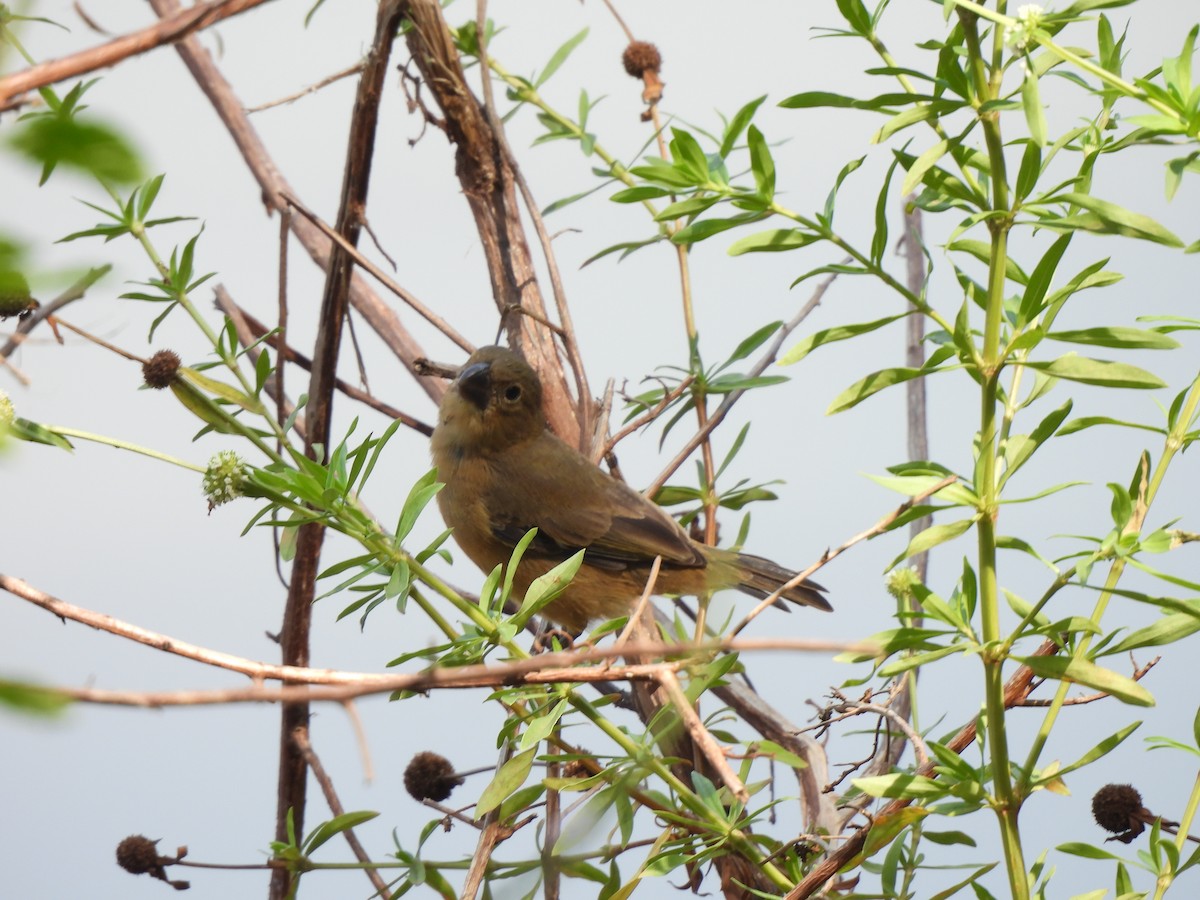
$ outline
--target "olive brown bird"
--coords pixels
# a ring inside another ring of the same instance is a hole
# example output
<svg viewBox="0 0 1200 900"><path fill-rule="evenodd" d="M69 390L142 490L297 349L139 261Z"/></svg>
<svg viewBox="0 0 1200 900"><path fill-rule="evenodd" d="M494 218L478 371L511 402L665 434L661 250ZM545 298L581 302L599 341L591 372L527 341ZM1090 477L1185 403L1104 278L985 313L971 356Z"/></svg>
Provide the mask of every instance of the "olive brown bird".
<svg viewBox="0 0 1200 900"><path fill-rule="evenodd" d="M547 429L542 406L542 389L537 374L518 354L499 346L485 346L472 354L444 396L431 442L432 456L444 487L437 496L441 512L463 552L485 572L508 562L517 543L535 526L538 533L525 552L514 579L515 590L522 596L532 581L581 549L586 551L577 574L565 592L543 611L549 619L577 632L592 621L627 614L643 592L655 557L663 558L654 591L666 596L696 595L731 587L763 599L797 575L762 557L707 546L692 540L674 519L659 506L597 467ZM803 582L782 592L782 599L828 611L831 607L813 582Z"/></svg>

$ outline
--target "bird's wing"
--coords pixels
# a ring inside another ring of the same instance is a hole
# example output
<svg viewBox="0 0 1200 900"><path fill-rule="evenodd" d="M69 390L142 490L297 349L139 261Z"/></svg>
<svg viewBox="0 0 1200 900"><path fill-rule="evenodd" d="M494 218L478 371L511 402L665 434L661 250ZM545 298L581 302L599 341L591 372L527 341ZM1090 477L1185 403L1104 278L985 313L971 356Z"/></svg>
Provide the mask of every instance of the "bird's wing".
<svg viewBox="0 0 1200 900"><path fill-rule="evenodd" d="M565 558L582 548L588 550L585 559L592 566L617 570L652 562L657 555L673 566L702 567L707 560L676 522L658 506L600 470L549 433L497 460L498 476L486 501L495 537L513 546L533 527L539 531L528 551L543 556Z"/></svg>

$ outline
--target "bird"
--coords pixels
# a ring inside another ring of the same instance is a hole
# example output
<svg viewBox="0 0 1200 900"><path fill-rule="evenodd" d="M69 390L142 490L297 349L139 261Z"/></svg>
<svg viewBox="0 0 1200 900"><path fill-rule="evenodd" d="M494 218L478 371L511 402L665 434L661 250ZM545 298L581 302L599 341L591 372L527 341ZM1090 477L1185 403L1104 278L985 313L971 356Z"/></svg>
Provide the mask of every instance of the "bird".
<svg viewBox="0 0 1200 900"><path fill-rule="evenodd" d="M662 557L654 593L666 596L695 596L731 587L764 599L797 574L763 557L697 543L663 508L605 472L548 429L542 406L542 387L536 371L518 354L501 346L482 346L471 355L445 393L431 439L431 455L444 488L437 494L438 507L458 546L484 573L509 562L516 544L534 527L538 530L515 571L513 585L522 597L532 581L583 549L581 566L567 589L541 612L548 620L579 634L591 623L631 613L645 588L655 557ZM826 611L832 610L819 585L806 580L781 592L782 599Z"/></svg>

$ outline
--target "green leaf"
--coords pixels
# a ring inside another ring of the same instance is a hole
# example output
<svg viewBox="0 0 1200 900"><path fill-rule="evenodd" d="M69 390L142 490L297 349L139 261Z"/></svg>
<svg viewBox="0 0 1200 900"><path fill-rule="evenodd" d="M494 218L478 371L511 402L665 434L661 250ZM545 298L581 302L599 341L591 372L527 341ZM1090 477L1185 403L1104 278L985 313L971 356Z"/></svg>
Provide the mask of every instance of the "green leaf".
<svg viewBox="0 0 1200 900"><path fill-rule="evenodd" d="M1049 332L1045 336L1050 339L1066 342L1126 349L1173 349L1181 346L1179 342L1160 331L1116 326L1103 326L1077 330L1064 330Z"/></svg>
<svg viewBox="0 0 1200 900"><path fill-rule="evenodd" d="M377 817L379 813L371 811L353 811L344 813L318 826L305 841L303 851L305 855L309 855L327 841L341 833Z"/></svg>
<svg viewBox="0 0 1200 900"><path fill-rule="evenodd" d="M917 799L929 800L945 796L948 791L947 786L936 780L922 776L895 773L887 775L852 779L854 786L868 795L874 797Z"/></svg>
<svg viewBox="0 0 1200 900"><path fill-rule="evenodd" d="M1119 856L1099 848L1080 842L1068 842L1057 846L1056 849L1061 852L1085 858L1101 860L1121 860Z"/></svg>
<svg viewBox="0 0 1200 900"><path fill-rule="evenodd" d="M871 143L882 143L894 134L915 124L937 118L941 113L951 111L962 104L945 101L935 101L919 105L910 106L891 118L871 139Z"/></svg>
<svg viewBox="0 0 1200 900"><path fill-rule="evenodd" d="M573 579L584 559L585 550L580 550L569 558L537 578L530 584L519 612L514 618L514 623L521 626L562 594Z"/></svg>
<svg viewBox="0 0 1200 900"><path fill-rule="evenodd" d="M750 153L751 169L756 183L757 193L760 198L769 203L775 198L775 167L769 147L765 139L757 128L751 124L747 133L748 148Z"/></svg>
<svg viewBox="0 0 1200 900"><path fill-rule="evenodd" d="M904 559L923 553L934 547L964 534L976 521L975 516L950 523L930 526L919 533L911 540L903 552L888 564L887 569L893 568Z"/></svg>
<svg viewBox="0 0 1200 900"><path fill-rule="evenodd" d="M790 365L798 362L814 350L823 345L849 339L858 335L871 332L913 314L911 310L906 312L872 321L843 326L838 326L816 332L803 339L789 350L779 361L779 365Z"/></svg>
<svg viewBox="0 0 1200 900"><path fill-rule="evenodd" d="M1148 240L1174 247L1184 247L1183 241L1156 221L1144 215L1136 213L1117 205L1080 192L1068 192L1055 199L1076 205L1090 212L1092 217L1084 215L1042 220L1044 227L1055 228L1057 223L1064 223L1074 227L1101 233L1119 234L1124 236Z"/></svg>
<svg viewBox="0 0 1200 900"><path fill-rule="evenodd" d="M1165 382L1146 370L1129 364L1086 358L1071 354L1049 362L1026 362L1027 366L1058 378L1093 385L1139 389L1151 389L1165 387Z"/></svg>
<svg viewBox="0 0 1200 900"><path fill-rule="evenodd" d="M1058 433L1061 436L1068 435L1092 427L1100 425L1111 425L1144 430L1165 435L1168 431L1162 428L1126 421L1104 416L1079 417L1065 424Z"/></svg>
<svg viewBox="0 0 1200 900"><path fill-rule="evenodd" d="M1160 646L1173 643L1200 631L1200 615L1190 613L1176 612L1163 617L1151 625L1131 632L1116 644L1104 650L1105 655L1123 653L1146 646Z"/></svg>
<svg viewBox="0 0 1200 900"><path fill-rule="evenodd" d="M887 388L940 370L928 364L923 368L900 367L879 370L866 376L843 391L834 399L826 410L826 414L832 414L852 408L876 393Z"/></svg>
<svg viewBox="0 0 1200 900"><path fill-rule="evenodd" d="M763 218L760 213L747 213L724 219L708 219L696 221L676 231L670 238L672 242L678 245L697 243L719 233L749 222Z"/></svg>
<svg viewBox="0 0 1200 900"><path fill-rule="evenodd" d="M548 62L541 74L537 76L534 82L534 87L540 87L557 71L575 49L587 36L589 32L589 28L584 28L579 32L560 46Z"/></svg>
<svg viewBox="0 0 1200 900"><path fill-rule="evenodd" d="M1096 665L1086 660L1058 656L1040 657L1013 657L1028 667L1037 675L1042 677L1076 682L1109 694L1129 704L1141 706L1154 706L1155 702L1151 694L1133 679Z"/></svg>
<svg viewBox="0 0 1200 900"><path fill-rule="evenodd" d="M893 107L905 107L912 101L914 95L903 93L883 94L868 100L862 100L839 94L821 91L810 91L792 95L779 103L779 107L792 109L807 108L849 108L880 111L890 113Z"/></svg>
<svg viewBox="0 0 1200 900"><path fill-rule="evenodd" d="M723 158L728 156L732 151L738 139L753 117L758 108L765 100L768 95L764 95L744 105L733 117L726 128L720 146L719 153Z"/></svg>
<svg viewBox="0 0 1200 900"><path fill-rule="evenodd" d="M252 413L259 414L265 414L265 407L257 398L251 397L231 385L212 379L189 367L181 366L178 371L179 375L196 387L215 396L229 401Z"/></svg>
<svg viewBox="0 0 1200 900"><path fill-rule="evenodd" d="M909 168L901 188L901 194L905 196L911 193L922 180L926 172L933 166L945 155L949 148L949 142L941 139L918 157Z"/></svg>
<svg viewBox="0 0 1200 900"><path fill-rule="evenodd" d="M964 239L949 243L945 249L953 251L959 251L967 253L986 265L990 265L992 249L989 243L976 240ZM1012 257L1008 256L1006 260L1006 278L1021 285L1027 285L1030 279Z"/></svg>
<svg viewBox="0 0 1200 900"><path fill-rule="evenodd" d="M556 703L554 707L547 712L539 714L529 722L519 741L518 748L524 750L535 748L554 730L566 709L569 701L566 697Z"/></svg>
<svg viewBox="0 0 1200 900"><path fill-rule="evenodd" d="M1007 481L1057 430L1073 407L1073 401L1068 400L1063 405L1049 413L1028 436L1020 435L1011 436L1006 443L1004 453L1007 465L1000 481L1001 488Z"/></svg>
<svg viewBox="0 0 1200 900"><path fill-rule="evenodd" d="M1142 721L1137 721L1128 725L1101 741L1078 759L1068 765L1057 770L1051 777L1056 778L1083 767L1106 755L1118 746L1141 725Z"/></svg>
<svg viewBox="0 0 1200 900"><path fill-rule="evenodd" d="M55 690L36 685L8 680L0 678L0 706L5 706L23 713L47 716L59 713L72 702L67 696Z"/></svg>
<svg viewBox="0 0 1200 900"><path fill-rule="evenodd" d="M72 444L64 437L39 424L20 417L16 417L6 426L0 423L0 438L7 436L23 441L57 447L69 451L74 449Z"/></svg>
<svg viewBox="0 0 1200 900"><path fill-rule="evenodd" d="M42 184L59 164L87 173L104 182L125 184L140 180L142 173L141 162L130 143L117 131L102 124L82 122L73 116L41 115L28 121L8 138L8 144L20 153L43 167Z"/></svg>
<svg viewBox="0 0 1200 900"><path fill-rule="evenodd" d="M655 221L666 221L698 215L719 202L721 198L715 195L689 197L684 200L668 205L654 216Z"/></svg>
<svg viewBox="0 0 1200 900"><path fill-rule="evenodd" d="M728 250L730 257L752 252L774 252L798 249L822 240L821 235L795 228L774 229L749 235L736 241Z"/></svg>
<svg viewBox="0 0 1200 900"><path fill-rule="evenodd" d="M664 188L649 186L638 186L618 191L609 198L612 202L625 203L632 203L661 198L669 195L670 191Z"/></svg>
<svg viewBox="0 0 1200 900"><path fill-rule="evenodd" d="M685 130L673 128L672 132L673 138L670 144L671 155L677 167L681 167L698 182L706 181L710 175L707 158L695 137Z"/></svg>
<svg viewBox="0 0 1200 900"><path fill-rule="evenodd" d="M1015 192L1017 200L1023 200L1033 189L1041 172L1042 157L1040 148L1037 142L1030 140L1026 144L1015 185Z"/></svg>
<svg viewBox="0 0 1200 900"><path fill-rule="evenodd" d="M722 368L738 361L744 360L767 340L782 325L782 321L773 321L757 329L740 343L723 365Z"/></svg>
<svg viewBox="0 0 1200 900"><path fill-rule="evenodd" d="M1019 308L1017 324L1018 328L1023 328L1041 312L1043 302L1054 274L1061 259L1072 239L1073 235L1069 233L1058 237L1038 262L1028 280Z"/></svg>
<svg viewBox="0 0 1200 900"><path fill-rule="evenodd" d="M1047 139L1047 125L1043 105L1040 99L1037 74L1032 66L1027 64L1025 68L1021 91L1022 104L1028 129L1033 142L1040 147L1045 146Z"/></svg>
<svg viewBox="0 0 1200 900"><path fill-rule="evenodd" d="M485 788L476 805L475 816L480 817L498 806L505 799L523 785L530 772L537 751L536 747L513 756L500 768L489 785Z"/></svg>

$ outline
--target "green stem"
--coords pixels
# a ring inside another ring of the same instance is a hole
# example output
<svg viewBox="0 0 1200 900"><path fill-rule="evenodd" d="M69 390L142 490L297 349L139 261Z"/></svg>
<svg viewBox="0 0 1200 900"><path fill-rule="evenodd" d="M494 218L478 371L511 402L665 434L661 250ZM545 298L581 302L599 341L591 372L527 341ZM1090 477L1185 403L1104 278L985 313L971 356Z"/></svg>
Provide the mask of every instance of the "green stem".
<svg viewBox="0 0 1200 900"><path fill-rule="evenodd" d="M1126 527L1126 534L1140 534L1147 513L1155 498L1173 458L1185 446L1187 434L1200 410L1200 372L1190 387L1188 397L1166 438L1162 455L1148 481L1144 501L1135 504L1136 513ZM1027 784L1031 778L1067 695L1070 685L1061 681L1030 749L1022 776L1023 784ZM1099 626L1115 587L1124 571L1125 559L1117 558L1113 562L1090 619ZM1091 642L1091 635L1083 634L1072 655L1073 660L1085 658Z"/></svg>
<svg viewBox="0 0 1200 900"><path fill-rule="evenodd" d="M64 437L71 437L136 453L181 467L202 474L206 472L207 468L158 451L115 438L63 426L46 425L47 430Z"/></svg>
<svg viewBox="0 0 1200 900"><path fill-rule="evenodd" d="M1175 838L1175 844L1179 857L1183 859L1183 853L1193 821L1200 806L1200 773L1198 773ZM1156 885L1154 900L1161 900L1177 873L1173 871L1168 871L1159 876Z"/></svg>
<svg viewBox="0 0 1200 900"><path fill-rule="evenodd" d="M1014 788L1006 727L1003 666L1007 656L1000 632L1000 595L997 562L996 519L999 511L998 464L1001 451L999 412L999 380L1004 362L1001 340L1007 260L1007 237L1012 222L998 112L978 112L988 152L991 171L991 210L997 214L987 219L991 238L984 331L980 356L980 426L974 488L979 498L979 516L977 524L980 610L984 647L983 655L987 741L993 785L992 804L999 826L1012 897L1016 900L1029 899L1029 886L1018 824L1022 798ZM959 16L968 53L968 66L974 90L973 105L979 110L997 96L998 80L989 79L974 16L960 12Z"/></svg>

